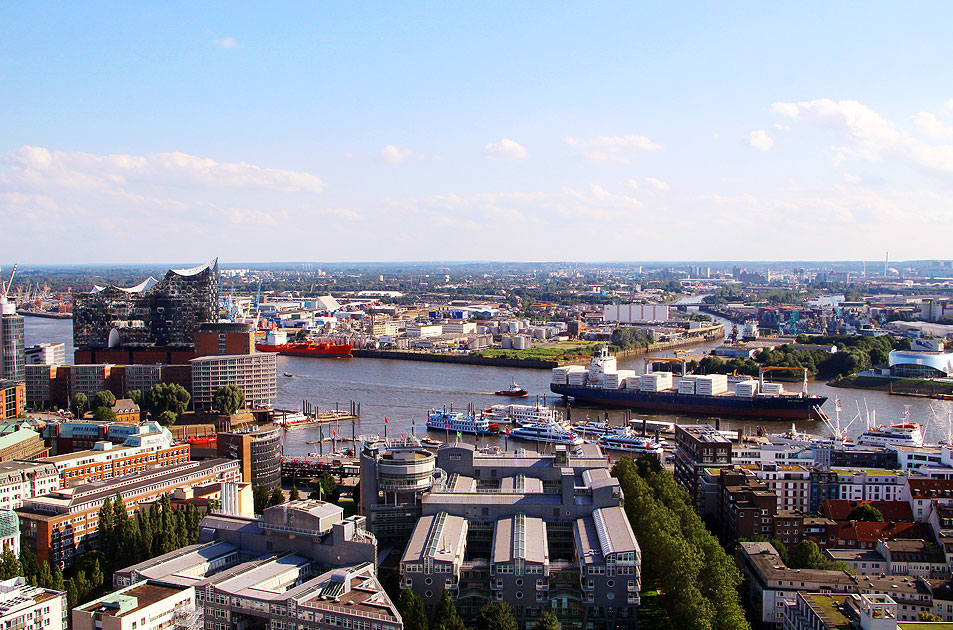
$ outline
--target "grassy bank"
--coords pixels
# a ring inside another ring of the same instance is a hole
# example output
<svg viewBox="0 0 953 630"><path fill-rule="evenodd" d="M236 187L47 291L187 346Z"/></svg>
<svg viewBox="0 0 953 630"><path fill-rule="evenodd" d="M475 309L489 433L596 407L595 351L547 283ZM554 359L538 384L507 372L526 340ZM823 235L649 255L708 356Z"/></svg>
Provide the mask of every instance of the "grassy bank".
<svg viewBox="0 0 953 630"><path fill-rule="evenodd" d="M836 379L827 383L830 387L850 388L880 391L897 394L923 395L940 394L953 394L953 384L936 382L928 380L855 376L849 376Z"/></svg>
<svg viewBox="0 0 953 630"><path fill-rule="evenodd" d="M569 341L551 343L535 346L524 350L504 349L493 348L477 352L471 353L472 356L480 356L488 358L502 358L548 360L562 361L591 356L594 348L603 344L599 342Z"/></svg>

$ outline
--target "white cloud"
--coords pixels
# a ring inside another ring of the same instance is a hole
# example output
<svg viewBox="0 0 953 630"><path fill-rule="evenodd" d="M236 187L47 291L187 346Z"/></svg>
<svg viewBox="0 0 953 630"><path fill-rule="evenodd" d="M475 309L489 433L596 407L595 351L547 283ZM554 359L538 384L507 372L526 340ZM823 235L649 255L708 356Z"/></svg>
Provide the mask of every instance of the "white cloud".
<svg viewBox="0 0 953 630"><path fill-rule="evenodd" d="M773 124L773 129L781 133L786 133L791 131L791 127L789 126L778 123Z"/></svg>
<svg viewBox="0 0 953 630"><path fill-rule="evenodd" d="M634 190L639 188L639 184L637 180L633 179L628 179L626 182L627 185Z"/></svg>
<svg viewBox="0 0 953 630"><path fill-rule="evenodd" d="M423 157L410 149L406 148L400 148L393 145L389 145L380 150L380 156L386 161L392 163L401 163L411 158L421 159Z"/></svg>
<svg viewBox="0 0 953 630"><path fill-rule="evenodd" d="M240 45L238 41L231 37L226 37L219 39L215 40L215 43L221 47L226 49L238 47Z"/></svg>
<svg viewBox="0 0 953 630"><path fill-rule="evenodd" d="M863 178L859 176L846 172L843 174L843 178L846 183L853 184L859 184L863 182Z"/></svg>
<svg viewBox="0 0 953 630"><path fill-rule="evenodd" d="M254 247L256 238L279 238L280 234L254 231L259 228L279 230L295 215L319 218L328 223L348 218L315 208L300 214L301 208L326 188L322 180L311 173L259 166L245 162L225 162L178 152L144 155L83 153L25 146L0 156L0 216L9 217L0 233L0 251L24 251L23 243L33 242L51 252L53 260L72 255L94 259L135 260L151 254L161 258L176 250L197 252L229 242L229 247ZM62 239L66 234L89 246L79 250L62 252Z"/></svg>
<svg viewBox="0 0 953 630"><path fill-rule="evenodd" d="M829 98L795 103L774 103L771 110L782 115L822 127L832 128L845 136L853 145L837 149L841 152L859 157L873 163L878 163L889 157L897 158L913 166L946 173L953 173L953 146L931 144L913 136L909 133L901 130L865 105L856 101L834 101Z"/></svg>
<svg viewBox="0 0 953 630"><path fill-rule="evenodd" d="M637 151L656 151L663 148L645 136L627 135L624 136L600 136L588 141L581 140L571 137L565 137L564 142L575 149L578 154L590 160L626 164L630 163L630 155Z"/></svg>
<svg viewBox="0 0 953 630"><path fill-rule="evenodd" d="M511 160L528 158L529 154L527 149L517 142L507 138L503 138L498 142L492 142L487 144L482 151L482 155L489 158Z"/></svg>
<svg viewBox="0 0 953 630"><path fill-rule="evenodd" d="M766 151L772 148L774 144L774 140L763 130L757 130L750 132L747 138L747 143L752 147L761 151Z"/></svg>
<svg viewBox="0 0 953 630"><path fill-rule="evenodd" d="M650 177L645 178L645 183L659 191L666 191L670 189L670 185L666 182L656 178Z"/></svg>
<svg viewBox="0 0 953 630"><path fill-rule="evenodd" d="M913 121L915 128L922 134L933 138L945 140L953 139L953 128L944 125L934 114L927 112L920 112L914 116Z"/></svg>

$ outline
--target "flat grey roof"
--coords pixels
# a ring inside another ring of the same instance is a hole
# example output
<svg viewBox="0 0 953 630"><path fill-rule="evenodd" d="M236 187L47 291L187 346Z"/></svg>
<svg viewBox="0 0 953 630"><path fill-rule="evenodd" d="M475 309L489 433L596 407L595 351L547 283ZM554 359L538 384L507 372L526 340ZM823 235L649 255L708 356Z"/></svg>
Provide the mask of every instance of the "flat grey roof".
<svg viewBox="0 0 953 630"><path fill-rule="evenodd" d="M494 564L507 563L519 558L536 563L546 563L548 559L548 547L545 523L541 519L518 514L513 516L497 520L495 525L491 560Z"/></svg>
<svg viewBox="0 0 953 630"><path fill-rule="evenodd" d="M411 538L403 555L401 562L417 562L426 557L431 557L437 561L452 562L462 558L465 550L467 524L465 518L449 515L445 511L434 515L421 517L414 528Z"/></svg>

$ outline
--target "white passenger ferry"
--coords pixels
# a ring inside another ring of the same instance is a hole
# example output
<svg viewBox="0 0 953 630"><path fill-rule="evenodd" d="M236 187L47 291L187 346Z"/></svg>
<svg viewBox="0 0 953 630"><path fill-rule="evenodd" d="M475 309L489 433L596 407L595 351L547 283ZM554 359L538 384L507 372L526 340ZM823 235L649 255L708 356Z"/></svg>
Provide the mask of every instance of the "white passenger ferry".
<svg viewBox="0 0 953 630"><path fill-rule="evenodd" d="M648 438L639 436L630 431L618 431L604 434L597 440L597 444L604 450L610 450L621 451L637 455L643 453L649 453L660 457L663 453L663 449L662 445Z"/></svg>
<svg viewBox="0 0 953 630"><path fill-rule="evenodd" d="M566 425L554 422L529 425L525 425L517 428L509 432L510 437L539 442L566 444L574 446L581 445L584 441L581 437L572 432Z"/></svg>
<svg viewBox="0 0 953 630"><path fill-rule="evenodd" d="M492 422L482 414L471 415L459 412L433 410L428 417L427 428L436 431L445 431L479 435L495 434L499 432L499 426L496 422Z"/></svg>
<svg viewBox="0 0 953 630"><path fill-rule="evenodd" d="M554 409L545 406L514 404L497 404L485 409L483 413L492 422L517 425L547 423L558 420L557 413Z"/></svg>

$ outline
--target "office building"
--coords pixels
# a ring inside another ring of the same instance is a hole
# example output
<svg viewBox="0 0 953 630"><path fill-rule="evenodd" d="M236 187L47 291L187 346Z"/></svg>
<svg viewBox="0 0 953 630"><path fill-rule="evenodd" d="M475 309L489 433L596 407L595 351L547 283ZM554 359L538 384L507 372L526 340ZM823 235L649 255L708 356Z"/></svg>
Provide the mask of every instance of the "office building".
<svg viewBox="0 0 953 630"><path fill-rule="evenodd" d="M24 353L24 321L23 316L17 314L15 302L8 301L7 296L0 296L0 379L7 379L15 381L23 381L25 360Z"/></svg>
<svg viewBox="0 0 953 630"><path fill-rule="evenodd" d="M185 630L194 629L201 616L196 607L195 588L148 581L123 588L92 601L78 605L71 611L72 630Z"/></svg>
<svg viewBox="0 0 953 630"><path fill-rule="evenodd" d="M342 509L326 502L303 500L267 508L259 518L217 512L203 518L199 543L115 572L112 583L123 591L135 584L156 583L196 590L200 616L192 626L211 630L225 630L240 622L246 628L298 628L302 630L355 629L401 630L403 626L399 614L376 577L377 541L364 527L365 519L359 516L344 518Z"/></svg>
<svg viewBox="0 0 953 630"><path fill-rule="evenodd" d="M16 460L36 460L47 456L49 451L39 433L20 424L9 424L0 427L0 462L8 462Z"/></svg>
<svg viewBox="0 0 953 630"><path fill-rule="evenodd" d="M55 398L54 388L58 366L41 364L26 364L25 369L25 389L26 403L35 409L47 409L53 407ZM64 391L60 398L68 398Z"/></svg>
<svg viewBox="0 0 953 630"><path fill-rule="evenodd" d="M214 355L235 355L250 354L255 352L255 333L251 324L234 322L212 322L201 324L195 336L195 357Z"/></svg>
<svg viewBox="0 0 953 630"><path fill-rule="evenodd" d="M66 630L67 600L65 592L31 586L27 585L23 577L14 577L0 582L0 627L12 630Z"/></svg>
<svg viewBox="0 0 953 630"><path fill-rule="evenodd" d="M25 348L25 365L61 365L66 362L65 347L65 343L41 343Z"/></svg>
<svg viewBox="0 0 953 630"><path fill-rule="evenodd" d="M92 449L61 454L42 459L38 462L54 465L60 476L60 488L68 488L143 472L152 468L178 465L189 461L190 451L189 444L176 444L169 430L153 421L139 425L125 425L128 430L116 436L117 442L121 438L121 446L106 440L95 442ZM95 424L89 425L98 428Z"/></svg>
<svg viewBox="0 0 953 630"><path fill-rule="evenodd" d="M4 379L0 381L0 420L16 418L25 411L26 405L26 386L22 379L18 381Z"/></svg>
<svg viewBox="0 0 953 630"><path fill-rule="evenodd" d="M108 363L125 364L184 363L194 356L194 337L202 323L218 320L220 284L217 259L207 264L189 269L169 270L161 281L150 277L138 285L128 288L94 286L93 291L73 293L73 332L77 363Z"/></svg>
<svg viewBox="0 0 953 630"><path fill-rule="evenodd" d="M190 361L192 370L192 403L195 411L212 411L215 393L224 385L235 385L244 392L246 408L256 409L271 408L273 401L277 395L277 353L256 352L251 354L229 355L213 355L196 358Z"/></svg>
<svg viewBox="0 0 953 630"><path fill-rule="evenodd" d="M239 460L243 481L256 485L262 485L270 489L281 486L281 428L276 427L246 432L219 432L216 444L218 456Z"/></svg>
<svg viewBox="0 0 953 630"><path fill-rule="evenodd" d="M621 505L623 497L617 480L609 475L607 460L597 446L589 444L576 447L556 446L552 454L481 450L462 444L440 447L435 457L407 442L367 442L362 453L362 512L375 520L370 525L398 543L407 523L414 523L400 565L403 586L415 589L430 614L447 588L464 620L473 620L482 606L492 602L509 602L521 624L531 623L544 610L553 610L566 627L635 628L640 597L640 548Z"/></svg>
<svg viewBox="0 0 953 630"><path fill-rule="evenodd" d="M46 495L24 500L24 505L18 509L22 541L36 551L38 560L58 563L63 567L71 566L80 554L98 548L98 513L105 500L120 495L130 515L134 515L141 504L148 504L177 489L227 481L238 481L240 476L239 465L234 460L212 459L199 462L188 462L165 467L149 467L137 473L73 487L62 488Z"/></svg>

